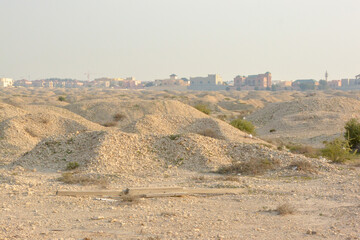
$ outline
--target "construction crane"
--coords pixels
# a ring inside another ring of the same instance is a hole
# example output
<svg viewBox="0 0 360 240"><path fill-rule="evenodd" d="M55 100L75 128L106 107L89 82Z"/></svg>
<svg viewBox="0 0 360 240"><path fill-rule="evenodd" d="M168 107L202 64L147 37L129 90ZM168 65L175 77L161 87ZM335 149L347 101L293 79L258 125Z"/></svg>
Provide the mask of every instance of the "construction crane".
<svg viewBox="0 0 360 240"><path fill-rule="evenodd" d="M87 81L90 81L90 76L93 75L97 75L100 73L93 73L87 72L83 74L87 77Z"/></svg>

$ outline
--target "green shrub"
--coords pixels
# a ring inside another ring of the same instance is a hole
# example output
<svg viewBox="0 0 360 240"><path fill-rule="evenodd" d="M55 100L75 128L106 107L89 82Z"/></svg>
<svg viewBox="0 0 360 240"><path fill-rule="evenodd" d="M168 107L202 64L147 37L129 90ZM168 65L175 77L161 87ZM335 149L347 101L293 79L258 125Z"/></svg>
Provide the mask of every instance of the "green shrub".
<svg viewBox="0 0 360 240"><path fill-rule="evenodd" d="M351 149L347 140L341 138L337 138L330 142L325 142L325 148L321 150L323 156L326 157L333 162L337 163L341 163L351 159L351 158L355 155L351 153Z"/></svg>
<svg viewBox="0 0 360 240"><path fill-rule="evenodd" d="M254 125L250 122L246 120L240 119L236 119L232 121L231 120L230 124L235 127L242 131L244 131L250 134L255 134L255 129Z"/></svg>
<svg viewBox="0 0 360 240"><path fill-rule="evenodd" d="M63 96L59 96L58 99L60 101L66 101L66 98Z"/></svg>
<svg viewBox="0 0 360 240"><path fill-rule="evenodd" d="M176 140L180 137L182 136L179 134L175 134L177 135L171 135L167 136L171 139L169 140Z"/></svg>
<svg viewBox="0 0 360 240"><path fill-rule="evenodd" d="M356 119L353 118L348 121L345 126L345 131L346 129L344 136L346 140L348 140L350 148L353 150L360 150L360 122Z"/></svg>
<svg viewBox="0 0 360 240"><path fill-rule="evenodd" d="M211 111L208 106L207 106L204 104L198 104L193 107L200 111L208 115L212 112Z"/></svg>
<svg viewBox="0 0 360 240"><path fill-rule="evenodd" d="M79 167L79 164L76 162L69 162L67 165L66 170L71 170L75 169Z"/></svg>

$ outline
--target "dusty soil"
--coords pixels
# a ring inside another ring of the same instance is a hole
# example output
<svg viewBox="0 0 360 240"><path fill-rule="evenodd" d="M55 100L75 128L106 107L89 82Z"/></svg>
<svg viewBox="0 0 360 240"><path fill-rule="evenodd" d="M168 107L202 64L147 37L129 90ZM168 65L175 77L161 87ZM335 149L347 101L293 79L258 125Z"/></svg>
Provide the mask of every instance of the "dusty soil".
<svg viewBox="0 0 360 240"><path fill-rule="evenodd" d="M319 144L302 135L305 125L317 119L321 126L312 128L308 131L325 139L341 133L341 121L359 113L357 103L359 94L355 92L321 92L313 94L298 92L231 92L127 91L91 89L36 89L10 88L0 90L0 186L2 190L0 200L0 239L360 239L360 163L334 164L324 158L314 159L277 150L275 146L232 127L226 122L244 113L255 112L250 116L257 125L259 133L264 135L273 122L280 122L276 138L302 141ZM177 186L190 188L231 189L241 189L241 194L207 195L137 199L133 202L109 197L73 197L56 195L57 190L122 190L133 187L154 187ZM254 175L241 174L227 175L215 173L219 168L236 163L250 163L255 159L273 162L274 166L263 173ZM190 106L197 103L205 103L213 110L209 117ZM293 130L289 136L281 135L281 128L287 123L292 124ZM277 208L285 203L289 214L281 215ZM294 166L296 162L307 163L309 167L304 169ZM67 169L70 163L76 163L80 166L75 169ZM65 183L64 177L73 176L72 183ZM300 125L292 118L303 117ZM272 114L273 121L262 121ZM217 119L218 115L225 115L225 121ZM64 96L67 101L59 101L58 96ZM104 127L108 123L112 123L110 127Z"/></svg>

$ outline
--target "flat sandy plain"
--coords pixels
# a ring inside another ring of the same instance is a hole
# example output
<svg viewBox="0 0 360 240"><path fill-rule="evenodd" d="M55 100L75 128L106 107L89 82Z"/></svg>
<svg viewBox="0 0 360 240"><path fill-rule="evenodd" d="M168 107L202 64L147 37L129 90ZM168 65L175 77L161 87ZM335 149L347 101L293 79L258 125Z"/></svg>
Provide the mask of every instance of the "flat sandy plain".
<svg viewBox="0 0 360 240"><path fill-rule="evenodd" d="M321 92L201 92L169 91L127 91L111 89L41 89L7 88L0 90L0 185L0 239L360 239L360 170L359 163L333 164L324 158L314 159L277 149L272 143L282 141L321 147L324 140L330 140L342 134L344 123L352 117L360 118L360 93L335 91ZM187 195L180 197L130 198L86 196L81 197L59 196L55 192L68 190L77 191L118 191L136 187L144 188L159 187L171 187L221 189L239 192L235 194L207 194ZM235 162L250 162L259 159L266 159L276 163L276 167L261 174L251 175L223 175L215 173L217 169ZM227 122L240 116L251 120L257 127L257 136L253 137L230 126ZM213 110L209 116L191 107L198 103L204 103ZM312 167L303 169L293 165L297 162L307 162ZM279 207L285 204L288 208L284 215L279 214ZM70 163L75 163L79 166L72 170L66 170ZM64 178L75 183L65 183ZM61 95L66 101L58 101Z"/></svg>

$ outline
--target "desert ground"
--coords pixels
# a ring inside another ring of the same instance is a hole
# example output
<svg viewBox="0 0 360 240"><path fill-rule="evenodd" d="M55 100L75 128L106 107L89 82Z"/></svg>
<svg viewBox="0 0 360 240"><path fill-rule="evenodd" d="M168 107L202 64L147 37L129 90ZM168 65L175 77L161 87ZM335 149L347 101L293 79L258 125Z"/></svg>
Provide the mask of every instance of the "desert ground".
<svg viewBox="0 0 360 240"><path fill-rule="evenodd" d="M360 163L356 160L341 164L335 164L323 157L309 158L303 155L291 153L286 147L279 148L279 144L291 143L321 148L324 142L343 135L345 122L352 118L360 118L360 91L327 91L307 92L285 91L274 92L266 91L207 92L160 90L76 89L2 88L0 92L0 239L227 239L360 239ZM255 125L257 134L252 136L233 127L228 123L235 118L245 118ZM223 174L219 170L235 163L247 163L250 174ZM132 190L165 188L176 189L175 194L131 195ZM209 116L194 108L195 104L206 104L211 110ZM74 191L74 196L58 194L67 191ZM93 192L80 196L84 191ZM109 192L120 192L115 196Z"/></svg>

